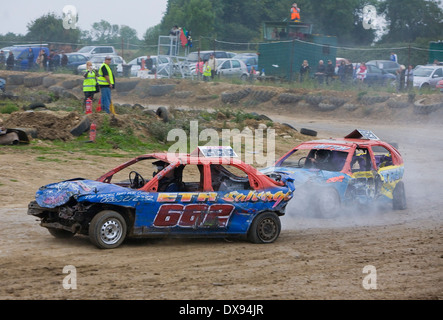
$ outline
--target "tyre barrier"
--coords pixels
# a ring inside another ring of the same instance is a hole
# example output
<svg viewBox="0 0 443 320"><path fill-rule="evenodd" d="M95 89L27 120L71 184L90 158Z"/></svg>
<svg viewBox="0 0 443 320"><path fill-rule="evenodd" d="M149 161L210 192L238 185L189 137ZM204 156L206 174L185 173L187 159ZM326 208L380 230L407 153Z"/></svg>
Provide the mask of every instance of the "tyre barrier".
<svg viewBox="0 0 443 320"><path fill-rule="evenodd" d="M244 89L234 92L223 92L221 95L221 101L224 103L236 103L250 94L251 90L252 89L246 88L248 89Z"/></svg>
<svg viewBox="0 0 443 320"><path fill-rule="evenodd" d="M389 100L387 103L387 105L391 108L406 108L410 106L411 104L408 102L397 101Z"/></svg>
<svg viewBox="0 0 443 320"><path fill-rule="evenodd" d="M150 85L148 91L150 96L163 96L167 94L175 89L175 85L171 84L167 84L165 85Z"/></svg>
<svg viewBox="0 0 443 320"><path fill-rule="evenodd" d="M252 101L253 100L260 102L266 102L272 99L276 94L276 92L272 91L261 90L257 91L253 91L250 93L252 97Z"/></svg>
<svg viewBox="0 0 443 320"><path fill-rule="evenodd" d="M437 103L428 105L424 105L423 103L425 99L420 99L414 103L414 113L417 114L429 114L438 110L443 110L443 103Z"/></svg>
<svg viewBox="0 0 443 320"><path fill-rule="evenodd" d="M325 103L319 103L318 106L318 110L321 111L331 111L337 109L338 107L337 105Z"/></svg>
<svg viewBox="0 0 443 320"><path fill-rule="evenodd" d="M389 100L390 97L388 96L364 96L362 97L361 97L360 101L362 104L369 105L380 103L382 103L388 100Z"/></svg>
<svg viewBox="0 0 443 320"><path fill-rule="evenodd" d="M305 101L309 104L313 106L318 106L324 99L325 101L325 97L321 96L317 96L307 95L309 96L305 96Z"/></svg>
<svg viewBox="0 0 443 320"><path fill-rule="evenodd" d="M7 84L10 85L23 85L25 76L24 74L15 74L11 75L8 75L7 80Z"/></svg>
<svg viewBox="0 0 443 320"><path fill-rule="evenodd" d="M25 77L23 80L23 85L26 87L34 87L42 85L44 76L35 76L33 77Z"/></svg>
<svg viewBox="0 0 443 320"><path fill-rule="evenodd" d="M296 103L300 101L305 97L301 95L299 95L288 93L283 93L279 95L278 100L279 103L286 104Z"/></svg>

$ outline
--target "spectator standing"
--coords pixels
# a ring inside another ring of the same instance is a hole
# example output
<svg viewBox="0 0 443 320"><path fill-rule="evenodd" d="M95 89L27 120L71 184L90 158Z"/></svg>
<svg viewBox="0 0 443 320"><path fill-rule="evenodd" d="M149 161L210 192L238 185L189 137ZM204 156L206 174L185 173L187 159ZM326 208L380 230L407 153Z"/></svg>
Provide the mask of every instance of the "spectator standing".
<svg viewBox="0 0 443 320"><path fill-rule="evenodd" d="M345 81L352 81L354 77L354 68L351 62L351 61L348 60L348 63L346 64L344 70L345 68L344 74L345 72Z"/></svg>
<svg viewBox="0 0 443 320"><path fill-rule="evenodd" d="M61 56L61 66L62 68L66 68L68 63L68 58L64 51L62 51Z"/></svg>
<svg viewBox="0 0 443 320"><path fill-rule="evenodd" d="M331 60L328 60L328 63L326 67L326 83L329 84L332 79L333 81L333 78L335 74L335 69L334 65L333 65Z"/></svg>
<svg viewBox="0 0 443 320"><path fill-rule="evenodd" d="M155 74L156 69L155 71L153 64L153 61L150 55L147 55L147 58L145 60L145 68L149 70L149 73L154 74Z"/></svg>
<svg viewBox="0 0 443 320"><path fill-rule="evenodd" d="M323 60L319 60L319 65L318 63L316 74L315 74L320 85L324 83L324 79L326 72L326 67Z"/></svg>
<svg viewBox="0 0 443 320"><path fill-rule="evenodd" d="M409 65L408 68L405 73L405 77L407 90L412 90L413 86L414 77L413 66L411 65Z"/></svg>
<svg viewBox="0 0 443 320"><path fill-rule="evenodd" d="M397 54L396 55L393 51L392 53L391 51L390 60L398 63L398 59Z"/></svg>
<svg viewBox="0 0 443 320"><path fill-rule="evenodd" d="M84 105L86 105L86 101L89 97L92 101L97 90L97 74L96 70L93 69L91 61L87 61L86 66L87 70L84 76L83 86L83 90L85 97L84 101Z"/></svg>
<svg viewBox="0 0 443 320"><path fill-rule="evenodd" d="M52 57L53 69L55 70L59 69L60 65L60 54L59 56L58 52L54 52L53 59Z"/></svg>
<svg viewBox="0 0 443 320"><path fill-rule="evenodd" d="M307 60L304 60L301 66L299 71L300 75L300 82L302 82L307 79L309 78L309 74L311 70L311 69L309 65Z"/></svg>
<svg viewBox="0 0 443 320"><path fill-rule="evenodd" d="M211 69L211 79L215 79L214 78L216 74L217 68L217 62L214 55L212 54L211 53L209 60L209 65Z"/></svg>
<svg viewBox="0 0 443 320"><path fill-rule="evenodd" d="M196 74L198 79L200 79L203 73L203 66L204 64L200 56L199 59L196 65Z"/></svg>
<svg viewBox="0 0 443 320"><path fill-rule="evenodd" d="M2 50L0 50L0 70L4 69L6 61L6 57L4 51Z"/></svg>
<svg viewBox="0 0 443 320"><path fill-rule="evenodd" d="M404 90L405 84L405 69L406 69L404 65L400 65L400 68L396 71L398 84L398 91L400 92Z"/></svg>
<svg viewBox="0 0 443 320"><path fill-rule="evenodd" d="M28 64L28 69L31 70L33 68L34 64L34 57L35 59L34 53L32 48L29 48L28 51L28 58L27 56Z"/></svg>
<svg viewBox="0 0 443 320"><path fill-rule="evenodd" d="M111 101L111 89L115 89L115 78L111 69L109 65L111 64L112 59L110 56L106 56L105 60L99 70L98 75L97 81L100 87L101 95L101 109L107 113L111 113L110 109Z"/></svg>
<svg viewBox="0 0 443 320"><path fill-rule="evenodd" d="M209 81L210 78L211 80L211 68L209 64L209 60L206 60L203 67L203 80L205 81Z"/></svg>
<svg viewBox="0 0 443 320"><path fill-rule="evenodd" d="M14 55L12 51L9 51L9 53L8 57L6 61L6 70L12 70L14 69L15 59Z"/></svg>
<svg viewBox="0 0 443 320"><path fill-rule="evenodd" d="M356 74L357 79L361 82L364 82L365 79L367 74L367 68L365 63L363 61L358 68Z"/></svg>
<svg viewBox="0 0 443 320"><path fill-rule="evenodd" d="M341 83L344 83L346 79L346 65L344 60L342 60L338 68L337 73Z"/></svg>
<svg viewBox="0 0 443 320"><path fill-rule="evenodd" d="M284 28L283 27L279 33L279 39L282 40L286 39L287 35L287 34Z"/></svg>

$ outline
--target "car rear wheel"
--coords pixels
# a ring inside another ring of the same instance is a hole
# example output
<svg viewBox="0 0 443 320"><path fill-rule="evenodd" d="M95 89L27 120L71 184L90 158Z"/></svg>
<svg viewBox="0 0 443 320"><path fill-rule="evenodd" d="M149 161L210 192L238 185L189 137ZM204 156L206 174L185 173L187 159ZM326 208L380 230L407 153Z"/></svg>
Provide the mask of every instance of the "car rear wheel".
<svg viewBox="0 0 443 320"><path fill-rule="evenodd" d="M118 247L124 240L126 236L126 232L127 228L126 221L122 215L115 211L110 210L106 210L100 212L94 217L90 223L89 228L89 235L91 242L99 248L104 249L109 249Z"/></svg>
<svg viewBox="0 0 443 320"><path fill-rule="evenodd" d="M398 182L393 192L393 209L396 210L402 210L406 209L407 205L406 204L406 198L404 184L401 180L400 182Z"/></svg>
<svg viewBox="0 0 443 320"><path fill-rule="evenodd" d="M321 218L328 219L336 217L338 214L341 206L340 199L338 192L333 188L324 188L323 190L319 190L315 196L314 200L316 204L316 216Z"/></svg>
<svg viewBox="0 0 443 320"><path fill-rule="evenodd" d="M281 223L279 218L276 213L270 212L265 212L258 215L253 221L250 227L248 234L248 240L254 243L271 243L275 241L278 237L280 233L281 229Z"/></svg>

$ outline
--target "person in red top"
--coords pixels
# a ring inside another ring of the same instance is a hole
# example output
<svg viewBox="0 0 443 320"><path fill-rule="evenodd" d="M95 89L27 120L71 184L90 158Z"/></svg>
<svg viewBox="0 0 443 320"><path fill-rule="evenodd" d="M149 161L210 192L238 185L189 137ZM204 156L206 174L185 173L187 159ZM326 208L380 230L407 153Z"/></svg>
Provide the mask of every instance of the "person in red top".
<svg viewBox="0 0 443 320"><path fill-rule="evenodd" d="M291 13L291 21L294 22L300 22L300 9L298 8L296 3L293 3L293 4L290 11Z"/></svg>

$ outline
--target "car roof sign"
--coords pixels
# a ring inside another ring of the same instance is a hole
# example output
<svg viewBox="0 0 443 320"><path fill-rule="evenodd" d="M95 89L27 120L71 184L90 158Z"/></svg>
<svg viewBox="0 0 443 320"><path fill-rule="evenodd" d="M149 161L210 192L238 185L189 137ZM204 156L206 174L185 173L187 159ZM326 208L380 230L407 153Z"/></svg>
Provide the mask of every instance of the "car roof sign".
<svg viewBox="0 0 443 320"><path fill-rule="evenodd" d="M380 140L372 131L360 129L356 129L345 137L345 139L357 139L376 140Z"/></svg>
<svg viewBox="0 0 443 320"><path fill-rule="evenodd" d="M228 158L238 157L234 150L229 146L200 146L190 154L192 155L190 156L201 156L209 158L211 158L230 157Z"/></svg>

